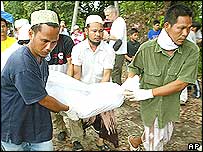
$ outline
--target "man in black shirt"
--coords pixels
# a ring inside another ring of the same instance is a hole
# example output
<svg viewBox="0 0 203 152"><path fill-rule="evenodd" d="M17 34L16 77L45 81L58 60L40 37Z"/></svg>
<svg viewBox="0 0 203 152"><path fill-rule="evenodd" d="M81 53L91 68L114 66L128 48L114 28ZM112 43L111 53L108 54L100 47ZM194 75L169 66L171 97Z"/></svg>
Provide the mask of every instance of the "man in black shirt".
<svg viewBox="0 0 203 152"><path fill-rule="evenodd" d="M126 53L125 58L128 64L130 63L135 55L135 54L137 51L140 45L141 44L137 41L138 37L138 33L139 33L137 29L136 28L132 28L129 32L129 41L127 43L127 55Z"/></svg>
<svg viewBox="0 0 203 152"><path fill-rule="evenodd" d="M127 54L125 56L126 64L125 62L127 68L128 65L133 59L140 45L141 44L137 41L139 32L136 28L132 28L129 32L129 41L127 43ZM128 71L125 73L128 74ZM127 79L127 74L126 77Z"/></svg>
<svg viewBox="0 0 203 152"><path fill-rule="evenodd" d="M49 70L52 70L61 72L70 75L68 76L72 76L73 72L73 66L71 62L71 54L74 43L70 36L65 35L63 34L59 34L59 39L58 39L56 47L50 53L46 58L46 59L48 62L49 66ZM63 141L66 139L67 133L67 129L62 115L58 113L52 113L52 120L54 125L55 125L59 132L58 136L58 140Z"/></svg>

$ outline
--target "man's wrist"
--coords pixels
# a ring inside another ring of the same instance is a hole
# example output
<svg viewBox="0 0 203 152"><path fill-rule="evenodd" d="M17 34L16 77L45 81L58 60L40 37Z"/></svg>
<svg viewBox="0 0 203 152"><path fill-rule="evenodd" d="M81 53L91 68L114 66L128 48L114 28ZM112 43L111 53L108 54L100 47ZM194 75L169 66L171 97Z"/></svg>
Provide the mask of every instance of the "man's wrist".
<svg viewBox="0 0 203 152"><path fill-rule="evenodd" d="M153 91L153 89L146 90L148 91L148 97L150 98L154 98Z"/></svg>

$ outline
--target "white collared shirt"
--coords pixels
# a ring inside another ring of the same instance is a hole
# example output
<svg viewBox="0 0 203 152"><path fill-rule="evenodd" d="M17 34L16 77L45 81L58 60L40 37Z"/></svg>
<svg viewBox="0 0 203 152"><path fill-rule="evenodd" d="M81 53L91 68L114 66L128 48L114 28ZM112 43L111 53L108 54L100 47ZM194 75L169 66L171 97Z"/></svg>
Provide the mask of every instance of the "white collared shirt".
<svg viewBox="0 0 203 152"><path fill-rule="evenodd" d="M112 35L116 37L117 38L122 40L122 44L120 48L119 47L118 51L116 51L116 54L127 54L127 35L126 24L123 18L122 17L118 17L112 24L110 32L110 35ZM112 48L113 46L115 42L116 41L110 40L109 44Z"/></svg>
<svg viewBox="0 0 203 152"><path fill-rule="evenodd" d="M89 84L97 82L99 82L102 80L103 74L104 69L113 69L114 62L115 58L115 53L113 49L107 43L103 41L101 41L100 45L99 45L94 53L90 47L88 41L88 39L86 39L73 47L71 56L72 58L72 64L79 66L82 66L82 70L81 81L86 83Z"/></svg>

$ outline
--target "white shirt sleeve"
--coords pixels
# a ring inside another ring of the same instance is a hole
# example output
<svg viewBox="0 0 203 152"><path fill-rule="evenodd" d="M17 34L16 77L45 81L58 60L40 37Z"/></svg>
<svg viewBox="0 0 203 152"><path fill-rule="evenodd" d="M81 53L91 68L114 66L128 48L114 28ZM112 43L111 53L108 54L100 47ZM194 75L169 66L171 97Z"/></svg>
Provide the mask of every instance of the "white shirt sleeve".
<svg viewBox="0 0 203 152"><path fill-rule="evenodd" d="M81 59L82 54L81 53L82 49L79 48L78 45L75 45L72 50L71 56L72 60L72 64L80 66L82 65L82 57Z"/></svg>

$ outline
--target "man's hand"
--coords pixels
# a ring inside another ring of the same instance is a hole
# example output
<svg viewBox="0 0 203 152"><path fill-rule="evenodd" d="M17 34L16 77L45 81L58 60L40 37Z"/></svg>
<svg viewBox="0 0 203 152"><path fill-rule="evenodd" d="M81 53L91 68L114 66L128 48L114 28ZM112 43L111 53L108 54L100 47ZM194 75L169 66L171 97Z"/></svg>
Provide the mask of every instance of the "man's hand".
<svg viewBox="0 0 203 152"><path fill-rule="evenodd" d="M69 119L77 121L75 120L79 120L79 118L77 112L72 108L71 108L67 111L61 111L60 114L63 115L64 115L64 112L68 117Z"/></svg>
<svg viewBox="0 0 203 152"><path fill-rule="evenodd" d="M139 77L140 76L136 75L135 76L131 78L132 77L128 77L125 82L121 85L122 88L126 90L134 91L138 89L139 89L140 84L139 81Z"/></svg>
<svg viewBox="0 0 203 152"><path fill-rule="evenodd" d="M124 93L125 98L129 100L130 101L139 101L148 99L153 98L154 98L152 91L152 89L147 90L143 89L137 89L133 91L125 90Z"/></svg>

